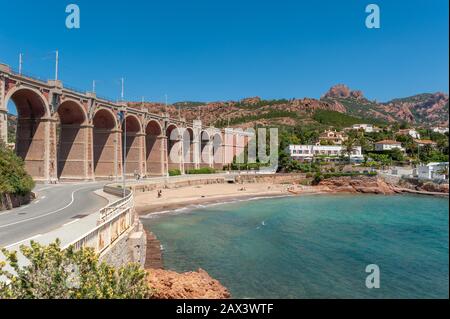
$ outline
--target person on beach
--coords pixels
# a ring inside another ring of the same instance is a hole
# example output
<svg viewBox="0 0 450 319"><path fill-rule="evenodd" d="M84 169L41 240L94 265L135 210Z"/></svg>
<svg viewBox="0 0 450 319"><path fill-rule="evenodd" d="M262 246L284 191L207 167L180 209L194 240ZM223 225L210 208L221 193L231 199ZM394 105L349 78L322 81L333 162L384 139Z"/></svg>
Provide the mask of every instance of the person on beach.
<svg viewBox="0 0 450 319"><path fill-rule="evenodd" d="M157 195L158 198L161 198L162 196L162 190L158 190Z"/></svg>

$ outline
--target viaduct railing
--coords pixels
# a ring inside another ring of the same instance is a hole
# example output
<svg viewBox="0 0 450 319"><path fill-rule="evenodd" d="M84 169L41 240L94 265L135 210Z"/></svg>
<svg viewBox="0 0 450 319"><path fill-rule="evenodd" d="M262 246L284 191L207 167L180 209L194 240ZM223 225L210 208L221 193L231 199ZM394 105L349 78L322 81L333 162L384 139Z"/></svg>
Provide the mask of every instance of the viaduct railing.
<svg viewBox="0 0 450 319"><path fill-rule="evenodd" d="M100 216L96 227L65 246L64 249L73 246L75 250L79 250L82 248L93 248L96 253L100 254L113 244L115 241L133 225L135 217L134 210L134 198L133 194L130 190L126 190L127 195L99 210Z"/></svg>

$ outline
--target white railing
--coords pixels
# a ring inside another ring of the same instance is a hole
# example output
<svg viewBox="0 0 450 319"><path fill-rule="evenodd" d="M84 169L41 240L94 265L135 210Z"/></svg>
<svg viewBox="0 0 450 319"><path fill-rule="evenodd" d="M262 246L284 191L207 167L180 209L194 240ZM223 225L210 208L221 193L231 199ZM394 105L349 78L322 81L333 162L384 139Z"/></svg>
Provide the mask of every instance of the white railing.
<svg viewBox="0 0 450 319"><path fill-rule="evenodd" d="M79 250L82 248L93 248L96 253L100 254L119 238L126 231L133 225L134 219L134 199L132 191L128 191L126 197L120 199L108 205L100 210L100 216L99 223L96 227L65 246L64 249L73 246L75 250Z"/></svg>
<svg viewBox="0 0 450 319"><path fill-rule="evenodd" d="M124 208L125 207L132 207L133 203L133 195L131 191L127 189L126 192L128 194L124 197L106 206L99 211L100 214L99 219L99 223L105 222L109 217L109 216L113 215L119 210ZM104 187L108 187L110 186L106 186Z"/></svg>

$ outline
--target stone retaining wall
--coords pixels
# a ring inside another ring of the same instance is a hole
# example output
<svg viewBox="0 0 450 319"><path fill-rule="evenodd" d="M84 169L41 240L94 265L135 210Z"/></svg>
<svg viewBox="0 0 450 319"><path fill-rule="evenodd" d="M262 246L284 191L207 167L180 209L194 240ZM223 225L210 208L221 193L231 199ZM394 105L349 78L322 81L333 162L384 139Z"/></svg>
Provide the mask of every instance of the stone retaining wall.
<svg viewBox="0 0 450 319"><path fill-rule="evenodd" d="M146 251L146 234L141 224L138 220L130 229L119 237L106 251L102 253L99 259L115 267L120 267L128 263L139 263L142 267L145 265Z"/></svg>

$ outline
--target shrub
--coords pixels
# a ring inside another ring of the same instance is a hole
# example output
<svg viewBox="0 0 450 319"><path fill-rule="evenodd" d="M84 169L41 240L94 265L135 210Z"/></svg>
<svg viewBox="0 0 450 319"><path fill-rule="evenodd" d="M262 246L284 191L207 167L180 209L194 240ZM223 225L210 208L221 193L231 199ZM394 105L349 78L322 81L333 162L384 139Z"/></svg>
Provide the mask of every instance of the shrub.
<svg viewBox="0 0 450 319"><path fill-rule="evenodd" d="M19 157L12 151L8 149L2 144L0 142L0 194L5 193L16 194L21 195L25 195L30 192L33 188L35 184L31 177L25 170L23 160Z"/></svg>
<svg viewBox="0 0 450 319"><path fill-rule="evenodd" d="M352 177L357 176L376 176L377 174L377 172L338 172L336 173L326 173L322 175L323 179L326 179L336 177L344 177L348 176Z"/></svg>
<svg viewBox="0 0 450 319"><path fill-rule="evenodd" d="M324 176L320 173L316 173L312 182L313 185L318 185L324 178Z"/></svg>
<svg viewBox="0 0 450 319"><path fill-rule="evenodd" d="M33 241L30 247L20 246L21 253L29 260L29 265L22 267L18 265L17 252L11 252L1 249L14 273L3 270L4 262L0 266L0 276L5 276L8 282L0 281L0 299L105 299L140 299L150 297L150 292L146 278L147 273L137 264L132 263L117 269L104 263L100 263L96 254L90 247L75 251L70 247L64 250L60 249L60 242L58 240L45 247Z"/></svg>
<svg viewBox="0 0 450 319"><path fill-rule="evenodd" d="M189 169L187 172L187 174L213 174L217 171L213 168L209 167L202 167L204 168L194 169Z"/></svg>
<svg viewBox="0 0 450 319"><path fill-rule="evenodd" d="M181 175L181 173L180 169L171 169L168 172L170 177L171 176L176 176Z"/></svg>

